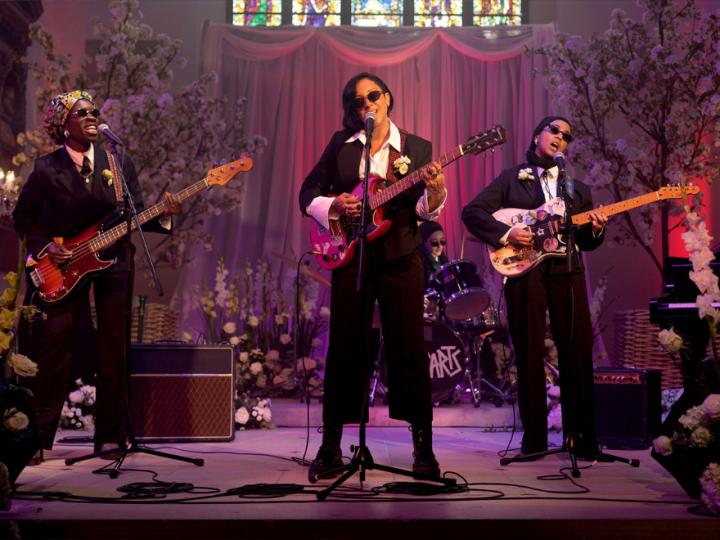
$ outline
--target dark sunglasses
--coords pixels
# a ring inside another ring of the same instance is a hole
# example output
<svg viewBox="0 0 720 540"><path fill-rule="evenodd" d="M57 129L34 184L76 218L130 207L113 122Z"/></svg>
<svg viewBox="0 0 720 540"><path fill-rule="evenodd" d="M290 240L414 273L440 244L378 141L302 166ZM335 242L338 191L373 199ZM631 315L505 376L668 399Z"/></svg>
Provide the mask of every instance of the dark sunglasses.
<svg viewBox="0 0 720 540"><path fill-rule="evenodd" d="M436 247L445 246L446 244L446 240L432 240L430 243L432 247Z"/></svg>
<svg viewBox="0 0 720 540"><path fill-rule="evenodd" d="M554 125L550 124L546 128L554 135L562 134L562 138L565 142L569 144L573 141L573 136L569 133L561 131L561 129Z"/></svg>
<svg viewBox="0 0 720 540"><path fill-rule="evenodd" d="M372 103L377 102L384 93L378 90L369 92L366 97L354 97L353 104L355 109L360 109L365 103L365 99Z"/></svg>
<svg viewBox="0 0 720 540"><path fill-rule="evenodd" d="M80 109L72 113L72 114L78 118L84 118L89 115L91 115L95 118L98 118L100 115L100 110L96 108L92 109Z"/></svg>

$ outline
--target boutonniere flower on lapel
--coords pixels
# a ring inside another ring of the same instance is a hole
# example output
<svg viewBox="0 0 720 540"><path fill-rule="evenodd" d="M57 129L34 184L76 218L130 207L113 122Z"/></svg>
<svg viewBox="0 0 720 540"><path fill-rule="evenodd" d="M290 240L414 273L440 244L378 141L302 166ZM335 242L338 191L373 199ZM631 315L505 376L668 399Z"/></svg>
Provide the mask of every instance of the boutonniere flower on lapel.
<svg viewBox="0 0 720 540"><path fill-rule="evenodd" d="M518 179L522 181L527 180L534 180L533 171L531 167L526 167L528 168L521 169L519 170L518 175Z"/></svg>
<svg viewBox="0 0 720 540"><path fill-rule="evenodd" d="M401 175L407 174L411 161L405 154L394 161L393 164L394 170Z"/></svg>
<svg viewBox="0 0 720 540"><path fill-rule="evenodd" d="M102 172L102 176L105 180L108 187L113 185L113 175L111 171L105 168Z"/></svg>

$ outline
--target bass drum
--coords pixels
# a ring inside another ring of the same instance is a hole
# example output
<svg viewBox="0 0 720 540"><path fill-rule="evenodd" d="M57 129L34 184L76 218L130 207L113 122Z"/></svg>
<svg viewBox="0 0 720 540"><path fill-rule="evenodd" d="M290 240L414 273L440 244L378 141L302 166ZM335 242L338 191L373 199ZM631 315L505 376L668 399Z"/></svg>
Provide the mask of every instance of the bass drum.
<svg viewBox="0 0 720 540"><path fill-rule="evenodd" d="M462 383L467 368L468 356L466 348L463 342L454 331L444 324L436 321L425 320L424 325L424 337L429 358L429 365L431 384L432 403L441 403L453 398L457 387ZM386 359L383 344L380 344L379 369L383 386L387 389L387 378Z"/></svg>
<svg viewBox="0 0 720 540"><path fill-rule="evenodd" d="M439 268L432 277L432 285L439 292L444 304L445 317L449 320L456 321L463 321L481 315L487 308L490 302L490 294L483 289L481 280L475 264L470 260L458 259L449 262Z"/></svg>

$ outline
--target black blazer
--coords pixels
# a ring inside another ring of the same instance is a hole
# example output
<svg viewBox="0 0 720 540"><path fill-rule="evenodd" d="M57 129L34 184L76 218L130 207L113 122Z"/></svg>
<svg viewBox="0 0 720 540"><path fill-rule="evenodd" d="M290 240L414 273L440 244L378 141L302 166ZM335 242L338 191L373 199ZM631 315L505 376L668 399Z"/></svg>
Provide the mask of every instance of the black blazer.
<svg viewBox="0 0 720 540"><path fill-rule="evenodd" d="M510 227L493 218L492 214L502 208L534 209L544 204L545 200L537 170L526 162L505 170L473 200L465 206L462 212L462 219L469 232L481 240L497 249L502 246L500 239ZM575 180L573 203L570 210L572 215L593 209L593 203L590 189L582 182ZM596 237L592 234L591 225L587 224L578 228L576 234L576 243L582 251L593 251L604 241L604 231ZM518 175L520 170L529 167L534 169L533 179L519 180Z"/></svg>
<svg viewBox="0 0 720 540"><path fill-rule="evenodd" d="M363 149L362 142L345 143L354 133L348 130L341 130L334 134L317 163L303 182L299 195L300 211L307 216L306 209L316 196L331 196L352 191L359 182L358 171ZM419 218L415 212L415 206L425 189L422 181L398 197L385 207L385 218L391 220L392 224L387 234L368 245L382 244L387 259L392 260L413 252L423 242L417 226ZM401 151L401 155L406 155L410 160L408 173L430 162L432 158L432 144L428 141L412 134L407 134L405 146Z"/></svg>
<svg viewBox="0 0 720 540"><path fill-rule="evenodd" d="M71 237L117 210L123 204L116 201L115 188L102 176L102 171L110 168L105 150L101 146L95 145L94 156L95 160L92 181L92 192L88 189L64 146L35 160L33 171L24 185L13 213L14 227L20 237L26 239L28 253L35 256L56 237ZM144 201L134 166L130 158L125 158L122 165L123 171L138 212L144 209ZM158 232L169 232L154 220L142 228ZM125 250L116 247L108 249L110 256L120 256Z"/></svg>

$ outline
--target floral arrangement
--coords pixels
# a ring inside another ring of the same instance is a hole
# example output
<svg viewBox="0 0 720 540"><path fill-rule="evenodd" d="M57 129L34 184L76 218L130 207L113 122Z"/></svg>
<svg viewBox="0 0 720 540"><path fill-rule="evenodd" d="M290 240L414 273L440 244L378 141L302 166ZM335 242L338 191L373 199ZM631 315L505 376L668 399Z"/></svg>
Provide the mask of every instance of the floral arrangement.
<svg viewBox="0 0 720 540"><path fill-rule="evenodd" d="M531 167L527 167L527 168L520 169L518 173L518 179L522 181L530 181L534 180L534 173L532 168Z"/></svg>
<svg viewBox="0 0 720 540"><path fill-rule="evenodd" d="M109 0L110 20L94 22L93 35L100 42L97 51L83 60L82 69L72 73L67 55L56 52L53 36L40 24L31 24L30 39L42 50L43 62L29 65L30 74L38 81L37 109L43 111L52 95L76 88L87 90L101 107L102 118L126 141L127 150L135 165L148 204L158 201L165 190L177 191L202 178L211 167L222 159L246 153L260 153L267 141L259 136L247 136L245 132L247 103L243 98L234 104L234 111L228 115L224 98L211 97L211 88L217 81L217 75L209 72L179 91L172 91L173 69L185 67L185 59L177 57L182 42L162 33L155 34L149 25L143 23L138 0ZM182 214L175 218L173 234L164 236L153 250L156 266L176 268L190 261L190 247L197 244L211 250L213 238L204 231L202 225L206 216L214 216L235 209L242 201L242 182L233 182L223 188L185 202ZM31 130L17 135L17 143L22 150L13 158L13 165L28 170L34 158L55 148L43 131ZM23 180L19 174L16 185Z"/></svg>
<svg viewBox="0 0 720 540"><path fill-rule="evenodd" d="M236 401L235 425L237 429L265 429L273 427L272 422L271 400L267 398L251 397L246 393L240 395Z"/></svg>
<svg viewBox="0 0 720 540"><path fill-rule="evenodd" d="M96 387L84 384L80 378L75 381L77 388L68 395L62 409L60 421L60 426L65 429L80 429L90 431L94 430L95 422L94 407L96 400Z"/></svg>
<svg viewBox="0 0 720 540"><path fill-rule="evenodd" d="M720 513L720 478L717 461L720 450L720 394L709 394L701 405L689 408L677 421L676 428L671 437L664 435L657 437L653 442L653 451L662 459L676 458L690 461L696 469L700 465L698 482L701 499L710 510L716 513ZM702 457L710 457L706 462Z"/></svg>
<svg viewBox="0 0 720 540"><path fill-rule="evenodd" d="M228 343L234 350L235 360L237 424L247 427L266 427L251 419L241 422L247 412L251 417L258 409L266 425L270 425L270 401L258 404L269 397L287 396L320 397L324 362L324 334L327 330L330 311L320 297L318 285L304 276L300 276L299 309L297 316L292 317L290 307L295 297L294 272L283 279L274 273L267 261L262 259L253 264L246 261L238 274L232 276L221 258L217 265L212 286L196 286L183 304L187 306L196 305L202 324L202 328L184 332L184 340L212 343ZM185 319L189 318L192 313L185 313Z"/></svg>

